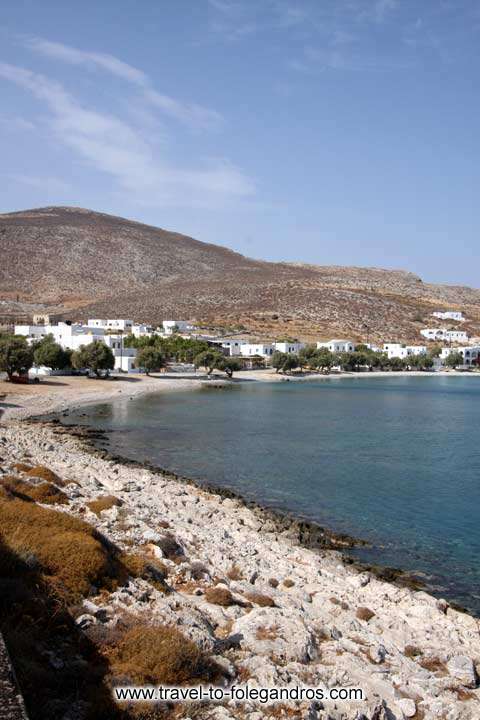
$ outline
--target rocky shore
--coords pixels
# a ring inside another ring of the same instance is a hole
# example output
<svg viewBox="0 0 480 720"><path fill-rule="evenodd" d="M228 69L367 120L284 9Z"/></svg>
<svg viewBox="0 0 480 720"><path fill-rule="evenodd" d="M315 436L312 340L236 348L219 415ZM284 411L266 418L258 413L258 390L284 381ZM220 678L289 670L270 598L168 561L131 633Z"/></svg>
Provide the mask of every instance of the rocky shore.
<svg viewBox="0 0 480 720"><path fill-rule="evenodd" d="M132 577L108 593L92 587L73 616L80 633L100 633L116 627L125 614L146 623L177 628L221 669L221 685L346 687L363 689L364 700L291 703L264 706L257 702L208 704L176 716L211 719L307 718L311 720L477 720L480 716L480 692L477 673L480 668L480 621L421 591L392 584L346 563L333 547L343 539L286 522L232 497L222 496L152 469L117 461L93 449L82 434L55 424L10 420L0 427L0 451L4 476L27 466L49 467L61 480L64 502L55 509L91 524L124 553L140 548L165 567L164 587L146 577ZM67 663L58 648L52 662ZM83 717L79 706L67 719Z"/></svg>

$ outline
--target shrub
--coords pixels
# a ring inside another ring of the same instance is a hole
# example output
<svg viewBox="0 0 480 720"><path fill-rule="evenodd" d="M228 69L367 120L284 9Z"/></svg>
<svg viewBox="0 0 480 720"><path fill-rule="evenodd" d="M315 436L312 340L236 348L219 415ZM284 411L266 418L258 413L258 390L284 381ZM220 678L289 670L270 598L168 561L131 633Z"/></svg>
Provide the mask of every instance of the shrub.
<svg viewBox="0 0 480 720"><path fill-rule="evenodd" d="M244 577L240 567L237 564L233 564L227 572L226 574L229 579L232 580L239 580L243 578Z"/></svg>
<svg viewBox="0 0 480 720"><path fill-rule="evenodd" d="M59 487L63 487L65 483L63 481L57 474L50 469L42 465L37 465L24 470L27 475L35 477L40 478L48 482L58 485Z"/></svg>
<svg viewBox="0 0 480 720"><path fill-rule="evenodd" d="M205 599L210 603L226 607L236 604L231 592L227 588L217 587L211 587L206 589L205 595Z"/></svg>
<svg viewBox="0 0 480 720"><path fill-rule="evenodd" d="M277 588L279 584L279 581L275 578L271 578L268 580L268 584L273 588Z"/></svg>
<svg viewBox="0 0 480 720"><path fill-rule="evenodd" d="M285 578L287 579L284 579L283 584L285 587L290 588L294 586L295 584L293 580L289 578Z"/></svg>
<svg viewBox="0 0 480 720"><path fill-rule="evenodd" d="M366 607L358 607L356 613L356 617L361 620L367 622L375 616L375 613L368 608Z"/></svg>
<svg viewBox="0 0 480 720"><path fill-rule="evenodd" d="M32 484L21 479L10 476L5 476L0 481L3 487L13 496L23 500L28 500L46 504L68 504L68 497L60 489L51 483L47 482L42 482L39 484Z"/></svg>
<svg viewBox="0 0 480 720"><path fill-rule="evenodd" d="M176 628L167 626L142 626L134 627L127 631L121 641L108 653L113 675L137 684L152 684L181 685L214 680L220 675L218 666L191 641L182 635Z"/></svg>
<svg viewBox="0 0 480 720"><path fill-rule="evenodd" d="M421 655L422 653L421 648L420 650L417 646L411 645L406 645L404 649L404 655L407 657L412 658Z"/></svg>
<svg viewBox="0 0 480 720"><path fill-rule="evenodd" d="M93 512L99 517L101 512L109 509L113 507L120 507L123 505L122 501L114 496L109 495L105 496L102 496L96 499L86 503L88 508Z"/></svg>
<svg viewBox="0 0 480 720"><path fill-rule="evenodd" d="M44 579L60 598L67 602L73 602L88 594L92 585L103 587L111 586L113 580L118 576L119 570L116 549L88 524L67 514L41 507L33 503L15 498L13 499L0 499L0 525L3 541L8 549L21 557L29 556L34 558Z"/></svg>
<svg viewBox="0 0 480 720"><path fill-rule="evenodd" d="M17 462L12 464L12 468L17 471L20 472L27 472L31 470L32 466L21 462Z"/></svg>
<svg viewBox="0 0 480 720"><path fill-rule="evenodd" d="M166 566L157 560L153 561L143 555L136 553L128 553L121 556L121 561L123 566L128 574L133 577L138 577L147 581L157 589L162 592L166 592L169 590L168 586L165 582L168 574L168 570Z"/></svg>
<svg viewBox="0 0 480 720"><path fill-rule="evenodd" d="M249 601L262 607L275 607L275 602L270 596L263 594L255 592L245 593L245 596Z"/></svg>
<svg viewBox="0 0 480 720"><path fill-rule="evenodd" d="M163 554L167 559L174 560L184 555L184 551L181 545L177 541L172 534L165 534L157 543L161 550Z"/></svg>

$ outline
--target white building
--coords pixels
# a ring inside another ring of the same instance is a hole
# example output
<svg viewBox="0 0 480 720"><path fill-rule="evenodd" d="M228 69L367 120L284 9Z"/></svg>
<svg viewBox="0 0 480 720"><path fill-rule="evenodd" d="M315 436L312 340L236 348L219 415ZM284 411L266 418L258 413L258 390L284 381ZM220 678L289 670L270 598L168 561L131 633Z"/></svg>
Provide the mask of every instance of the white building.
<svg viewBox="0 0 480 720"><path fill-rule="evenodd" d="M440 361L444 364L448 356L453 353L460 353L463 358L463 366L467 367L473 364L477 364L477 362L480 357L480 346L465 346L463 347L450 347L442 348L440 356Z"/></svg>
<svg viewBox="0 0 480 720"><path fill-rule="evenodd" d="M125 319L90 319L86 322L88 327L96 328L100 328L106 331L121 331L125 333L128 333L132 331L133 324L133 320Z"/></svg>
<svg viewBox="0 0 480 720"><path fill-rule="evenodd" d="M107 346L111 348L115 361L114 370L126 372L138 372L136 365L137 350L134 348L126 348L124 345L124 339L123 335L106 335L103 340Z"/></svg>
<svg viewBox="0 0 480 720"><path fill-rule="evenodd" d="M305 347L305 343L297 342L280 341L274 343L275 351L281 352L287 354L298 354L299 350Z"/></svg>
<svg viewBox="0 0 480 720"><path fill-rule="evenodd" d="M427 346L406 346L399 343L387 343L383 345L383 350L387 355L388 359L397 358L404 359L410 356L415 355L427 354Z"/></svg>
<svg viewBox="0 0 480 720"><path fill-rule="evenodd" d="M55 341L65 349L77 350L81 345L85 345L90 343L97 339L104 339L105 332L103 328L89 327L81 324L61 322L56 325L16 325L14 331L15 335L21 335L25 337L30 344L35 341L40 340L48 335L52 335Z"/></svg>
<svg viewBox="0 0 480 720"><path fill-rule="evenodd" d="M153 327L143 324L138 324L134 323L131 328L131 332L134 337L150 337L153 333Z"/></svg>
<svg viewBox="0 0 480 720"><path fill-rule="evenodd" d="M333 353L346 352L353 352L355 349L355 343L350 340L338 339L334 339L327 342L317 342L317 349L325 348L329 350Z"/></svg>
<svg viewBox="0 0 480 720"><path fill-rule="evenodd" d="M256 356L269 357L273 354L274 350L274 345L270 343L244 343L240 348L240 352L241 356L249 357Z"/></svg>
<svg viewBox="0 0 480 720"><path fill-rule="evenodd" d="M454 330L449 330L445 328L425 328L420 331L421 335L429 340L434 341L462 342L466 342L468 338L466 331Z"/></svg>
<svg viewBox="0 0 480 720"><path fill-rule="evenodd" d="M190 322L181 320L165 320L162 322L163 328L163 332L167 335L171 335L177 332L184 332L194 330L194 326Z"/></svg>
<svg viewBox="0 0 480 720"><path fill-rule="evenodd" d="M224 339L221 343L222 348L224 349L229 356L240 356L241 354L241 347L247 344L245 340L237 339Z"/></svg>
<svg viewBox="0 0 480 720"><path fill-rule="evenodd" d="M431 314L435 317L445 320L452 320L461 322L465 322L465 318L462 312L458 311L436 311Z"/></svg>

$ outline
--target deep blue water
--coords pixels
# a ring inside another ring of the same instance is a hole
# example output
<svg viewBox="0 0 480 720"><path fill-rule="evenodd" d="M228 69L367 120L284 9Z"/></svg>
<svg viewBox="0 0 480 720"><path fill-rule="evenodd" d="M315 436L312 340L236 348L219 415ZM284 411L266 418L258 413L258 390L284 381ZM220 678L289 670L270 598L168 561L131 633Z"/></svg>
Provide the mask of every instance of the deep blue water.
<svg viewBox="0 0 480 720"><path fill-rule="evenodd" d="M480 378L470 377L387 377L383 378L335 379L297 383L245 383L224 391L210 389L152 395L100 405L70 414L68 420L111 430L110 449L126 457L153 463L183 475L231 488L249 498L305 516L336 530L369 540L372 547L355 551L362 559L421 573L436 593L454 600L480 614Z"/></svg>

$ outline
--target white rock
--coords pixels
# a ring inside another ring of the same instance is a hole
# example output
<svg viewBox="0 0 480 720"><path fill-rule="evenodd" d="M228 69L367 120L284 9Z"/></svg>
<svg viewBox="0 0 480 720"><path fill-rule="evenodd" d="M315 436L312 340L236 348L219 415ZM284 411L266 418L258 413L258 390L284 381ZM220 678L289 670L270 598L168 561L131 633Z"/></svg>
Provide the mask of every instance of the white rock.
<svg viewBox="0 0 480 720"><path fill-rule="evenodd" d="M405 698L398 701L398 705L405 718L411 718L415 716L417 711L415 701L409 698Z"/></svg>
<svg viewBox="0 0 480 720"><path fill-rule="evenodd" d="M447 666L449 673L466 687L471 688L475 688L477 683L476 673L474 663L470 657L463 655L458 655L453 657L448 661Z"/></svg>
<svg viewBox="0 0 480 720"><path fill-rule="evenodd" d="M232 633L238 633L242 636L241 647L257 654L277 657L285 661L308 662L317 657L317 650L313 634L300 617L278 608L261 608L244 615L235 622Z"/></svg>

